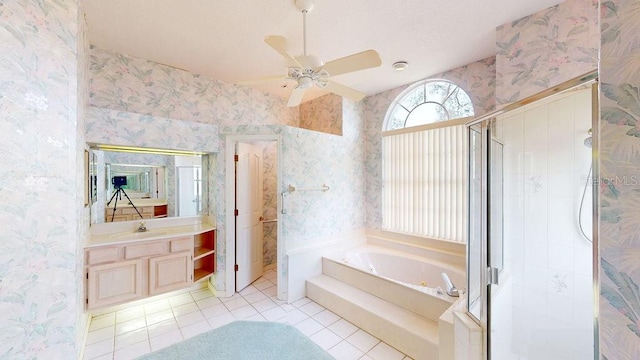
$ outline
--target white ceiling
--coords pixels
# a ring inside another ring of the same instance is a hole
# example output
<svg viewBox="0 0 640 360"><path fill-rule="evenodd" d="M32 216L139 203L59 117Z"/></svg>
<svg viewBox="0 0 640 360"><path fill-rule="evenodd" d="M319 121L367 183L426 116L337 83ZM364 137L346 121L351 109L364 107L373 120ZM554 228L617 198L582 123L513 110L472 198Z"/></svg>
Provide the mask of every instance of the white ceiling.
<svg viewBox="0 0 640 360"><path fill-rule="evenodd" d="M425 78L431 75L495 55L495 27L557 4L563 0L315 0L315 7L307 16L307 52L327 61L370 49L377 50L382 60L382 66L331 78L336 81L371 95ZM100 48L115 51L183 69L229 83L274 75L285 75L287 63L281 56L263 42L265 35L280 35L287 38L292 56L302 54L302 15L291 0L84 0L90 43ZM282 89L283 81L255 86L262 90L288 98L291 89ZM391 64L400 60L409 62L409 68L402 72L393 71ZM307 93L305 101L325 93L317 90Z"/></svg>

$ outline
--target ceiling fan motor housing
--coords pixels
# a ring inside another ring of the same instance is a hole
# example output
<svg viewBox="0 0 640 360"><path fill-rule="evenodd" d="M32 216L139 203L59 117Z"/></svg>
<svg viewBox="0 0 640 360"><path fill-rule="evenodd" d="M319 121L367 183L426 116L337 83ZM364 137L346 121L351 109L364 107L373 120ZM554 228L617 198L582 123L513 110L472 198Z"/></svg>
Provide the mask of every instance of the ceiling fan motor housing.
<svg viewBox="0 0 640 360"><path fill-rule="evenodd" d="M312 0L296 0L295 3L296 7L301 11L306 12L304 11L309 12L313 9L314 3L314 1Z"/></svg>
<svg viewBox="0 0 640 360"><path fill-rule="evenodd" d="M301 55L296 57L296 59L299 63L301 65L307 70L312 70L317 69L323 66L324 62L317 57L313 55Z"/></svg>

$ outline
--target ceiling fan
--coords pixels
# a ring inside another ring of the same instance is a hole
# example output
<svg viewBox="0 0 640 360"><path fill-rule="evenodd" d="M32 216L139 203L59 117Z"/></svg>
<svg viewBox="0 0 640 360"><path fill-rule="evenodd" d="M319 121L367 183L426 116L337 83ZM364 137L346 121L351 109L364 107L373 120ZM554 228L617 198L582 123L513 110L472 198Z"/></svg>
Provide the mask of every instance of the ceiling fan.
<svg viewBox="0 0 640 360"><path fill-rule="evenodd" d="M331 81L330 77L375 67L380 66L381 62L379 55L375 50L368 50L324 63L318 57L307 54L306 33L306 14L312 10L314 4L312 0L296 0L295 5L303 14L303 55L292 57L287 51L287 41L283 36L271 35L265 37L265 43L278 52L294 66L289 67L286 76L272 76L253 81L240 82L243 84L251 84L285 79L295 81L296 85L288 100L287 106L292 107L298 106L302 101L305 90L313 86L323 88L340 96L348 98L354 101L358 101L364 98L365 94L344 85Z"/></svg>

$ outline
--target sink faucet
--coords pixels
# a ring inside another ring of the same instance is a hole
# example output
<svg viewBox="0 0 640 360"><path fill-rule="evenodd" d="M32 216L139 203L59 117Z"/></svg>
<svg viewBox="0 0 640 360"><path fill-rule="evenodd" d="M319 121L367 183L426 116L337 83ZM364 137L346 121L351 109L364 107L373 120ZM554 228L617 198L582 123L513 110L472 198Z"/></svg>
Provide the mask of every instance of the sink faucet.
<svg viewBox="0 0 640 360"><path fill-rule="evenodd" d="M444 272L442 272L441 275L444 282L446 286L446 292L449 296L454 297L459 297L459 291L454 285L451 281L447 274Z"/></svg>
<svg viewBox="0 0 640 360"><path fill-rule="evenodd" d="M140 224L137 230L137 232L146 232L147 230L145 223L146 222L140 222Z"/></svg>

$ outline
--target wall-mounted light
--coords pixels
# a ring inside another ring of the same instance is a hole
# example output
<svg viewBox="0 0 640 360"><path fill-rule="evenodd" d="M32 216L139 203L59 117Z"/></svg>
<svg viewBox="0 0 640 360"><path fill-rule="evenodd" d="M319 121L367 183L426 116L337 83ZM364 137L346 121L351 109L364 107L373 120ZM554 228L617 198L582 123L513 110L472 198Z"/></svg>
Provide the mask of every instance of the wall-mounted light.
<svg viewBox="0 0 640 360"><path fill-rule="evenodd" d="M154 154L165 155L190 156L201 155L205 155L206 153L198 151L177 150L165 149L150 148L146 148L127 146L97 144L92 147L100 150L107 151L125 152Z"/></svg>
<svg viewBox="0 0 640 360"><path fill-rule="evenodd" d="M393 62L392 67L397 71L401 71L405 70L408 66L408 62L404 61L398 61L394 63Z"/></svg>

